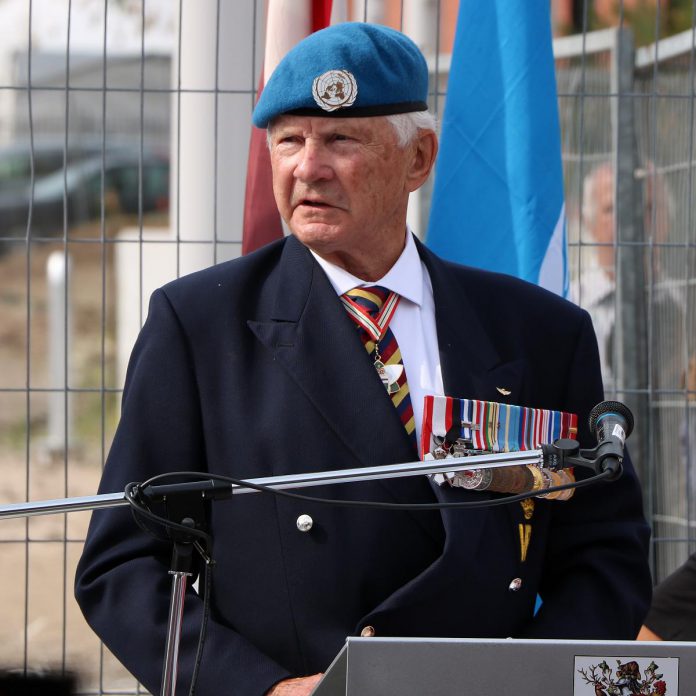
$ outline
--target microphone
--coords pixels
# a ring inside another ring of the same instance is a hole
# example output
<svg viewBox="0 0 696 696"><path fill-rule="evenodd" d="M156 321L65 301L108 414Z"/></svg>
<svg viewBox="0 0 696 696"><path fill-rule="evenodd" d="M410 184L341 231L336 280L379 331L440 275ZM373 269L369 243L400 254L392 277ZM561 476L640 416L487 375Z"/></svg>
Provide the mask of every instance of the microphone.
<svg viewBox="0 0 696 696"><path fill-rule="evenodd" d="M614 480L620 476L622 471L622 464L625 441L632 432L634 425L634 420L631 411L622 403L615 401L603 401L595 406L590 413L589 420L589 428L596 436L598 443L596 451L597 470L602 472L610 471L611 475L607 480Z"/></svg>

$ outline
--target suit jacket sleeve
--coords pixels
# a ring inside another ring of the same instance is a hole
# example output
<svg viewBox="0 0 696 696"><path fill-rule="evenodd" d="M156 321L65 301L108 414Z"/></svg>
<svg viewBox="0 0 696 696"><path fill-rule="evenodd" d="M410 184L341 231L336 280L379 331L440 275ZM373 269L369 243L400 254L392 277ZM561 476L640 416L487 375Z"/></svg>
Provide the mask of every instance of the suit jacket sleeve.
<svg viewBox="0 0 696 696"><path fill-rule="evenodd" d="M132 354L124 393L121 420L104 471L100 492L118 492L130 481L141 481L144 477L179 470L190 470L193 461L204 467L205 454L202 418L192 357L184 333L164 292L159 290L152 297L148 318ZM76 597L89 623L119 660L153 693L159 692L171 581L168 575L172 545L154 539L136 527L129 511L122 509L95 511L77 573ZM263 694L276 682L288 676L288 672L228 626L217 621L214 614L208 622L205 654L217 655L218 659L208 660L199 677L197 694L219 696L226 693ZM177 694L187 693L192 674L197 638L202 618L202 599L190 589L185 601Z"/></svg>
<svg viewBox="0 0 696 696"><path fill-rule="evenodd" d="M528 631L530 637L556 636L560 638L634 639L647 609L652 585L647 562L649 530L643 516L640 488L630 458L625 454L623 476L616 481L578 489L570 502L550 504L551 519L541 577L540 592L543 603ZM599 374L596 341L589 316L585 313L567 380L567 402L577 414L587 414L602 397L601 378ZM593 447L597 442L587 441L588 427L579 422L581 447ZM576 477L586 477L587 473L576 468Z"/></svg>

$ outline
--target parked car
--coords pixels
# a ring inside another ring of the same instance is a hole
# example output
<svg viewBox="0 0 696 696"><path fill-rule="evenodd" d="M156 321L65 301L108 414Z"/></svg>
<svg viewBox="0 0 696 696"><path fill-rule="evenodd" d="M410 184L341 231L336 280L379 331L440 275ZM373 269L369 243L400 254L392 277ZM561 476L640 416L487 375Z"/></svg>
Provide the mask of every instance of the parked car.
<svg viewBox="0 0 696 696"><path fill-rule="evenodd" d="M101 140L91 138L68 142L67 150L64 140L52 138L53 139L37 139L33 143L26 141L12 143L0 148L0 195L12 191L21 191L30 185L32 170L32 161L35 178L40 178L63 168L65 162L69 165L81 160L99 155L103 149Z"/></svg>
<svg viewBox="0 0 696 696"><path fill-rule="evenodd" d="M117 214L135 215L139 212L166 211L168 207L169 165L166 158L148 151L141 154L136 150L125 149L111 151L74 162L49 174L35 178L29 235L33 238L60 236L64 229L87 221L100 219L103 209L107 217ZM0 241L26 237L32 191L30 185L20 190L0 191ZM142 169L142 208L140 202L141 165Z"/></svg>

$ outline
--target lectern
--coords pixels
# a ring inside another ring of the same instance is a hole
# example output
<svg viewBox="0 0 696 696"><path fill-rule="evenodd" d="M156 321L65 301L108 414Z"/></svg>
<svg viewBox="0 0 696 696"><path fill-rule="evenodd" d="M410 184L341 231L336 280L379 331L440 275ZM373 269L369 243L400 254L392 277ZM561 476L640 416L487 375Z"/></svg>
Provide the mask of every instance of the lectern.
<svg viewBox="0 0 696 696"><path fill-rule="evenodd" d="M595 696L601 688L606 693L662 693L666 696L692 696L696 677L696 642L652 642L446 639L428 638L354 638L350 637L314 691L314 696L491 696L507 694L518 696ZM649 686L651 690L636 691Z"/></svg>

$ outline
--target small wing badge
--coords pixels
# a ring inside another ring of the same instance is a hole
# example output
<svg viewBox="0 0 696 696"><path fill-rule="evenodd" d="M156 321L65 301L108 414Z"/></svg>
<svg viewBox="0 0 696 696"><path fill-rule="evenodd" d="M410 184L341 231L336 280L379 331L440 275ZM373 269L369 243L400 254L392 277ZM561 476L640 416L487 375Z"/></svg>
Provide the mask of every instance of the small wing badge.
<svg viewBox="0 0 696 696"><path fill-rule="evenodd" d="M496 387L496 389L501 395L505 396L509 396L512 392L508 389L504 387Z"/></svg>

